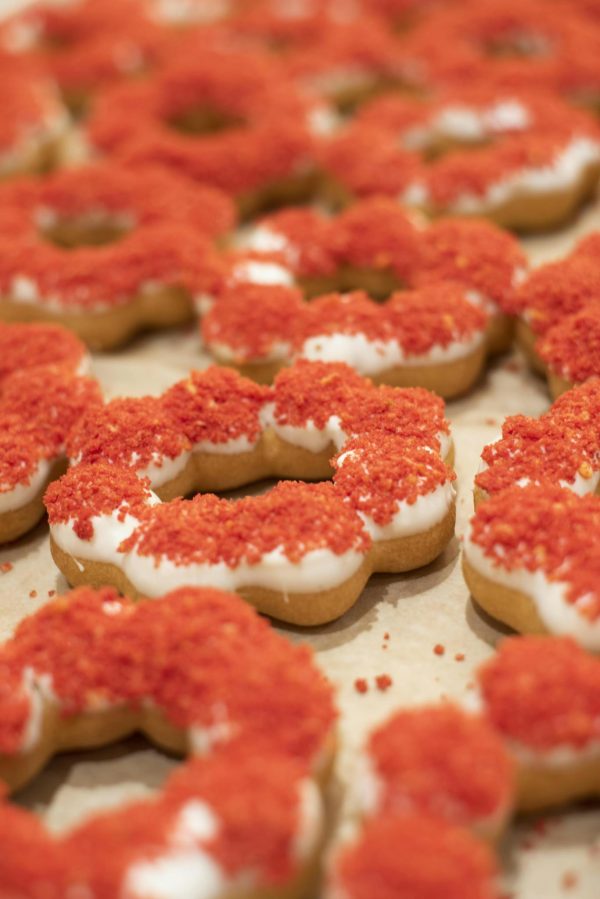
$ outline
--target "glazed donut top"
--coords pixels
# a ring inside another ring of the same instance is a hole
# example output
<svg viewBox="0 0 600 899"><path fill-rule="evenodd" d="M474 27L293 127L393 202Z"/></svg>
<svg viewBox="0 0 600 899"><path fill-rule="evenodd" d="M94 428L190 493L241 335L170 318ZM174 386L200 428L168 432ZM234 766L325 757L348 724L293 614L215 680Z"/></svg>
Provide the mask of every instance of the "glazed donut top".
<svg viewBox="0 0 600 899"><path fill-rule="evenodd" d="M497 883L497 867L492 853L488 846L478 841L467 832L429 815L408 813L401 815L385 815L369 821L355 842L342 849L334 862L326 893L327 899L406 899L493 899L499 899L500 893Z"/></svg>
<svg viewBox="0 0 600 899"><path fill-rule="evenodd" d="M580 494L594 492L600 476L600 437L597 426L592 420L578 417L578 413L590 413L597 404L593 393L581 398L577 404L577 411L554 406L538 420L519 415L510 417L503 423L501 439L485 447L482 453L483 468L475 477L476 487L490 495L514 484L545 483L567 487Z"/></svg>
<svg viewBox="0 0 600 899"><path fill-rule="evenodd" d="M89 122L88 133L93 145L103 152L117 155L137 164L144 162L160 163L198 180L209 183L238 196L285 175L310 161L313 140L310 128L319 126L316 118L310 119L318 106L305 98L284 78L276 60L258 53L211 48L201 41L199 45L142 82L119 87L107 92L98 102ZM198 131L195 137L177 130L186 128ZM202 108L198 108L198 97L202 97Z"/></svg>
<svg viewBox="0 0 600 899"><path fill-rule="evenodd" d="M546 264L533 271L511 298L508 309L514 314L521 315L536 335L542 335L568 315L576 313L594 299L600 299L600 271L583 244L581 249L577 254L560 261Z"/></svg>
<svg viewBox="0 0 600 899"><path fill-rule="evenodd" d="M216 189L186 183L175 175L155 169L128 171L117 165L106 163L58 173L43 181L28 179L1 188L0 232L3 236L3 250L0 260L0 282L4 294L24 303L40 301L60 307L66 304L83 309L109 308L129 300L143 290L166 284L185 287L194 293L216 256L208 237L217 237L232 226L235 218L231 202ZM93 235L104 228L113 229L116 235L97 240ZM53 232L63 233L67 230L54 244ZM89 245L85 245L88 231L92 234Z"/></svg>
<svg viewBox="0 0 600 899"><path fill-rule="evenodd" d="M542 575L549 585L556 584L564 593L563 599L580 618L582 624L597 629L600 617L600 559L597 552L597 542L600 538L600 498L593 495L579 496L569 489L544 484L539 486L511 486L479 505L471 523L469 539L492 565L510 571L522 571Z"/></svg>
<svg viewBox="0 0 600 899"><path fill-rule="evenodd" d="M591 302L578 312L566 317L545 333L536 343L536 349L540 357L546 364L549 370L570 384L580 384L591 378L600 377L600 296L596 302Z"/></svg>
<svg viewBox="0 0 600 899"><path fill-rule="evenodd" d="M267 428L281 429L282 434L317 452L329 447L333 456L351 437L385 433L403 439L415 439L423 446L432 446L447 457L450 441L443 401L424 389L376 387L343 364L300 361L279 373L272 388L260 386L229 369L214 367L198 372L172 386L159 398L117 399L83 417L69 435L67 453L73 463L94 463L100 461L128 466L141 474L147 474L150 464L159 468L161 461L173 460L192 449L204 452L246 452L254 448Z"/></svg>
<svg viewBox="0 0 600 899"><path fill-rule="evenodd" d="M560 90L575 99L593 99L599 85L597 72L591 64L598 47L598 38L582 13L571 4L553 3L549 5L537 0L509 3L504 0L489 1L482 5L475 2L451 4L420 24L404 44L405 71L418 84L432 88L464 83L472 83L480 79L499 86L536 88ZM443 34L444 40L440 49L440 38Z"/></svg>
<svg viewBox="0 0 600 899"><path fill-rule="evenodd" d="M175 590L161 602L136 604L111 589L80 588L49 603L19 623L14 635L0 650L0 708L0 753L15 754L32 747L40 736L39 695L58 705L63 718L125 704L134 710L149 704L175 727L189 732L189 744L199 752L216 751L218 745L256 739L276 753L291 755L308 771L315 768L329 738L335 717L331 689L314 664L307 646L291 646L240 599L211 589ZM124 665L131 675L123 676Z"/></svg>
<svg viewBox="0 0 600 899"><path fill-rule="evenodd" d="M487 828L492 829L511 808L514 789L514 774L512 761L502 742L486 722L450 704L399 711L370 734L365 750L366 773L361 806L369 814L405 813L410 810L429 813L464 826L473 827L482 832Z"/></svg>
<svg viewBox="0 0 600 899"><path fill-rule="evenodd" d="M336 216L328 217L313 209L288 209L263 218L244 232L239 245L256 259L264 258L276 261L291 273L289 280L296 280L304 290L312 278L325 278L344 268L391 271L396 279L396 287L415 287L447 280L462 284L481 297L481 301L505 307L526 269L526 259L516 239L487 221L447 218L427 225L408 215L394 200L383 196L358 201ZM236 259L234 255L230 266L235 267ZM354 286L350 278L345 286Z"/></svg>
<svg viewBox="0 0 600 899"><path fill-rule="evenodd" d="M514 91L502 91L485 86L455 93L441 100L419 102L399 96L383 97L364 107L351 125L324 145L320 151L325 169L353 196L391 195L409 204L433 209L466 213L481 213L480 203L499 203L504 196L500 188L506 184L509 192L516 188L515 178L536 181L531 173L559 165L553 180L548 176L548 191L572 182L574 170L599 159L600 131L591 116L554 98ZM454 144L454 151L436 156L439 148L451 150ZM376 148L375 156L369 147ZM433 159L426 158L433 151Z"/></svg>
<svg viewBox="0 0 600 899"><path fill-rule="evenodd" d="M521 636L502 640L496 654L479 669L477 680L484 713L492 725L510 743L511 748L539 755L568 749L572 751L597 748L600 740L600 664L596 658L583 650L571 638Z"/></svg>
<svg viewBox="0 0 600 899"><path fill-rule="evenodd" d="M284 889L291 878L308 862L320 835L320 805L315 785L307 779L303 768L293 760L248 741L245 751L223 748L212 759L192 759L171 775L158 795L105 812L97 813L60 837L52 836L33 814L7 804L0 805L0 836L4 850L0 859L0 876L4 890L23 899L60 899L66 895L81 893L103 899L125 894L133 899L141 899L158 888L165 899L182 895L182 886L195 891L194 895L208 895L207 889L230 890L249 882L258 889Z"/></svg>

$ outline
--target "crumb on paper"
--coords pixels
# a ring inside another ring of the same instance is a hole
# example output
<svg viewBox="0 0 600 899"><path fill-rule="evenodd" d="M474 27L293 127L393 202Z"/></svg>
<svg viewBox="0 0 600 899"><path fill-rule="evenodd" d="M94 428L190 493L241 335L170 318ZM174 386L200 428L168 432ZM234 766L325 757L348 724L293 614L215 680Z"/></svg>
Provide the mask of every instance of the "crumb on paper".
<svg viewBox="0 0 600 899"><path fill-rule="evenodd" d="M6 561L8 562L1 563L0 566L0 570L2 573L6 573L10 572L13 568L13 563Z"/></svg>
<svg viewBox="0 0 600 899"><path fill-rule="evenodd" d="M433 651L435 655L439 656L443 656L445 653L445 646L439 643L434 646Z"/></svg>
<svg viewBox="0 0 600 899"><path fill-rule="evenodd" d="M357 678L354 683L355 690L359 693L363 694L368 691L368 684L366 678Z"/></svg>

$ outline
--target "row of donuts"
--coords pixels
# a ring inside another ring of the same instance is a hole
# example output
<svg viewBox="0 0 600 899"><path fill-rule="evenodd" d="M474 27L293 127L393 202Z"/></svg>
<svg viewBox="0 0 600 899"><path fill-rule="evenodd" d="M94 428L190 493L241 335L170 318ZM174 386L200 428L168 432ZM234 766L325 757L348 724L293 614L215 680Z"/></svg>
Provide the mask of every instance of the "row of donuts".
<svg viewBox="0 0 600 899"><path fill-rule="evenodd" d="M201 30L214 36L224 32L256 44L283 59L290 74L312 90L344 104L392 85L429 92L460 80L527 86L546 85L575 102L593 104L599 95L600 83L595 56L599 42L597 13L593 1L576 4L530 0L520 3L495 0L482 6L475 2L412 2L405 0L307 0L291 3L286 0L222 0L208 3L204 0L130 0L105 2L101 11L89 0L60 7L42 2L8 20L0 31L0 44L10 52L31 58L52 74L73 106L102 86L144 72L175 50L182 37ZM439 34L447 36L442 53L439 44Z"/></svg>
<svg viewBox="0 0 600 899"><path fill-rule="evenodd" d="M82 587L52 601L24 620L0 651L0 777L11 791L30 780L57 750L99 746L140 729L162 748L189 757L154 797L95 814L63 837L51 836L32 814L4 802L0 806L0 885L20 899L63 896L76 887L95 899L125 895L134 899L250 897L264 890L277 897L301 897L314 885L326 839L328 811L323 802L333 759L336 712L331 687L319 672L307 646L292 646L237 597L217 590L186 588L137 604L111 590ZM598 739L600 663L567 638L529 637L504 640L498 652L478 670L471 712L450 703L398 711L369 735L356 766L351 834L329 855L327 897L367 898L377 882L377 896L410 899L463 895L478 899L500 897L499 869L486 842L496 843L514 811L540 810L594 795L600 790ZM424 863L436 851L436 866Z"/></svg>
<svg viewBox="0 0 600 899"><path fill-rule="evenodd" d="M592 114L572 107L538 85L532 88L516 79L507 85L465 75L422 100L396 93L368 103L349 124L338 118L327 102L286 69L282 57L243 39L228 27L203 27L178 33L175 48L169 41L155 68L98 92L88 119L72 141L62 128L62 163L105 154L134 165L155 163L229 192L245 217L267 206L280 205L318 195L339 206L354 198L384 194L432 214L486 215L504 225L521 229L549 228L565 220L593 190L600 170L600 131ZM22 21L5 26L23 40L56 40L59 48L50 56L61 58L60 43L103 32L92 3L85 0L58 11L35 8ZM57 144L57 125L47 125L48 112L41 110L37 120L28 119L7 141L7 171L29 166L29 145ZM144 68L123 33L123 18L130 18L136 2L118 5L110 32L119 47L111 49L110 59L129 57ZM29 69L28 93L37 96L41 70L26 52L17 58L6 51L1 65L14 81L17 63ZM85 24L57 25L56 37L44 38L46 17L81 18ZM359 18L351 42L357 53L370 29ZM329 42L343 45L346 24L335 22ZM352 74L342 68L336 80L352 84ZM102 84L102 66L92 68ZM310 53L322 64L328 55ZM244 71L243 91L239 84L239 72ZM23 98L24 115L31 103Z"/></svg>

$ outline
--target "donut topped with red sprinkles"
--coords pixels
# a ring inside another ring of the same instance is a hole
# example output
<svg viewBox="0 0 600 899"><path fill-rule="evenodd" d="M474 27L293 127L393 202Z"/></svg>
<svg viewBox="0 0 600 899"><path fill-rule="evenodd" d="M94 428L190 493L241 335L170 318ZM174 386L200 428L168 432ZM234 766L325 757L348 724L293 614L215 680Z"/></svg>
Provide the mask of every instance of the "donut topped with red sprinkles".
<svg viewBox="0 0 600 899"><path fill-rule="evenodd" d="M478 506L476 514L471 520L470 540L493 565L509 572L522 571L542 574L549 583L564 585L564 601L576 611L583 621L593 624L600 618L600 559L596 550L600 536L600 498L591 494L579 496L569 489L544 484L539 486L513 486L499 492Z"/></svg>
<svg viewBox="0 0 600 899"><path fill-rule="evenodd" d="M35 323L24 324L0 322L0 381L15 372L40 366L63 366L73 373L80 371L87 363L87 349L72 332L58 325Z"/></svg>
<svg viewBox="0 0 600 899"><path fill-rule="evenodd" d="M600 270L593 260L582 254L544 265L533 271L514 295L511 304L511 311L522 316L535 334L539 336L544 334L568 315L576 313L591 301L600 299Z"/></svg>
<svg viewBox="0 0 600 899"><path fill-rule="evenodd" d="M49 685L63 717L69 718L79 714L125 704L134 711L149 703L174 727L188 732L190 745L200 748L208 742L202 737L221 723L211 751L218 752L218 745L258 739L273 752L295 757L308 773L314 769L327 744L335 718L331 688L315 666L308 646L291 646L239 598L216 590L184 589L172 592L161 601L135 604L112 589L81 588L51 601L19 624L12 638L0 648L1 685L0 690L0 750L6 754L19 753L27 737L33 708L33 683ZM123 677L122 661L125 650L130 677Z"/></svg>
<svg viewBox="0 0 600 899"><path fill-rule="evenodd" d="M51 312L69 310L82 313L107 310L135 302L138 295L166 288L185 290L192 296L202 287L207 272L212 270L216 252L210 239L221 235L236 221L230 201L216 189L186 183L179 176L154 169L137 169L135 174L109 162L57 173L44 180L23 180L0 188L0 233L3 237L0 253L0 284L4 296L17 305L27 303Z"/></svg>
<svg viewBox="0 0 600 899"><path fill-rule="evenodd" d="M587 305L578 312L564 318L541 337L536 344L536 350L550 372L569 385L582 383L591 378L600 378L600 299Z"/></svg>
<svg viewBox="0 0 600 899"><path fill-rule="evenodd" d="M367 814L398 813L411 810L434 814L451 822L491 834L500 829L502 821L509 813L513 802L514 780L513 763L501 740L485 720L463 712L459 707L447 703L396 712L370 735L365 748L366 775L368 779L362 790L362 804Z"/></svg>
<svg viewBox="0 0 600 899"><path fill-rule="evenodd" d="M596 658L583 650L572 639L565 637L520 636L502 641L496 654L478 670L477 682L486 718L498 732L516 748L522 748L542 757L557 749L583 750L596 746L600 737L600 664Z"/></svg>
<svg viewBox="0 0 600 899"><path fill-rule="evenodd" d="M398 815L383 815L368 822L352 843L341 848L333 862L325 895L327 899L406 899L484 899L500 899L501 894L497 882L498 871L494 857L488 846L465 831L431 815L415 813Z"/></svg>
<svg viewBox="0 0 600 899"><path fill-rule="evenodd" d="M538 420L521 415L509 417L503 424L501 439L485 447L481 457L486 467L476 475L475 485L487 494L494 494L507 487L517 483L545 483L569 487L580 493L594 492L600 469L600 447L598 443L598 434L592 426L586 427L579 421L552 409Z"/></svg>

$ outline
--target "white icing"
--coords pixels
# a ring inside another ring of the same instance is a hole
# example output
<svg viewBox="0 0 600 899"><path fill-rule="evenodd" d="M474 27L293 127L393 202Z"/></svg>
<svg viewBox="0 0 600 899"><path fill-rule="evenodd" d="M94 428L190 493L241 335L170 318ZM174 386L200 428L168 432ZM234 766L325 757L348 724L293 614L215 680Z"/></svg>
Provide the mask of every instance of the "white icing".
<svg viewBox="0 0 600 899"><path fill-rule="evenodd" d="M312 108L308 116L308 126L311 133L317 136L327 136L332 134L340 127L341 119L338 113L328 106L318 106ZM329 93L325 89L324 94Z"/></svg>
<svg viewBox="0 0 600 899"><path fill-rule="evenodd" d="M50 531L53 539L59 548L69 555L88 561L112 564L118 566L122 564L123 554L118 552L118 547L122 541L129 537L139 523L137 518L126 514L121 522L119 518L119 512L116 510L109 514L93 516L90 520L93 530L92 536L89 540L80 538L75 532L74 527L75 523L72 519L64 523L55 523L50 525ZM152 502L159 502L158 498L152 493Z"/></svg>
<svg viewBox="0 0 600 899"><path fill-rule="evenodd" d="M568 190L575 187L585 169L589 166L600 162L600 144L591 138L577 137L571 140L552 162L544 166L526 168L510 174L489 186L485 194L480 196L465 194L455 200L451 207L452 211L458 214L472 214L499 207L516 196L529 194L536 195L562 190Z"/></svg>
<svg viewBox="0 0 600 899"><path fill-rule="evenodd" d="M347 439L347 434L342 430L340 418L336 415L330 416L324 428L318 428L311 419L299 426L281 423L277 420L275 412L275 403L268 403L262 409L260 415L261 422L264 428L271 427L280 439L295 446L300 447L314 453L319 453L328 448L332 442L338 451Z"/></svg>
<svg viewBox="0 0 600 899"><path fill-rule="evenodd" d="M237 282L266 285L274 285L293 286L294 282L294 278L291 272L283 266L271 261L255 260L250 259L237 263L232 273L233 279Z"/></svg>
<svg viewBox="0 0 600 899"><path fill-rule="evenodd" d="M136 469L136 473L141 477L148 477L152 488L157 488L174 479L183 471L186 466L191 455L190 451L186 451L173 458L168 457L155 452L152 456L153 461L144 467ZM129 464L134 467L139 458L138 454L133 453Z"/></svg>
<svg viewBox="0 0 600 899"><path fill-rule="evenodd" d="M27 483L20 483L7 489L6 486L0 483L0 514L2 514L22 508L35 499L44 488L49 476L51 468L51 464L48 460L42 459L38 463L34 471L29 477Z"/></svg>
<svg viewBox="0 0 600 899"><path fill-rule="evenodd" d="M125 872L121 893L129 899L218 899L230 885L225 873L217 863L199 844L213 838L218 832L219 824L213 812L205 803L198 800L190 800L180 811L166 852L150 860L136 862Z"/></svg>
<svg viewBox="0 0 600 899"><path fill-rule="evenodd" d="M153 15L161 22L171 25L177 26L193 24L206 24L226 18L231 13L231 3L227 0L152 0Z"/></svg>
<svg viewBox="0 0 600 899"><path fill-rule="evenodd" d="M331 550L324 548L308 551L298 562L291 562L280 547L262 555L260 562L254 564L242 563L235 568L230 568L225 562L178 565L168 559L157 561L152 557L139 556L134 552L122 555L121 567L126 575L139 592L151 598L158 597L171 590L184 586L207 586L234 592L242 588L258 587L288 594L321 592L338 586L355 574L364 560L364 554L352 548L338 555Z"/></svg>
<svg viewBox="0 0 600 899"><path fill-rule="evenodd" d="M294 838L293 853L295 859L301 863L315 854L323 828L324 820L323 804L319 790L315 782L307 777L299 785L299 819L297 831Z"/></svg>
<svg viewBox="0 0 600 899"><path fill-rule="evenodd" d="M404 500L396 504L397 509L391 521L384 525L379 525L369 516L362 512L358 513L363 521L366 529L374 541L380 541L399 538L425 532L443 520L455 501L456 493L451 481L438 486L429 493L418 497L414 503L410 504Z"/></svg>
<svg viewBox="0 0 600 899"><path fill-rule="evenodd" d="M196 442L193 448L194 452L205 453L220 455L233 455L250 452L256 447L258 441L251 441L247 436L243 435L220 443L215 443L208 440Z"/></svg>
<svg viewBox="0 0 600 899"><path fill-rule="evenodd" d="M287 256L291 250L292 246L286 237L265 225L259 225L259 226L243 229L239 234L236 244L240 249L246 249L261 253L285 252Z"/></svg>
<svg viewBox="0 0 600 899"><path fill-rule="evenodd" d="M298 354L300 358L329 362L345 362L362 375L376 375L391 368L443 364L463 358L473 353L485 340L485 332L481 331L467 339L451 341L446 347L435 343L426 353L418 355L406 354L397 340L371 340L363 334L339 334L313 336L304 342Z"/></svg>
<svg viewBox="0 0 600 899"><path fill-rule="evenodd" d="M496 583L513 590L519 591L531 598L542 621L550 633L571 636L583 647L592 651L600 651L600 617L593 622L579 613L584 611L589 598L582 597L574 603L568 601L566 597L569 587L567 583L549 580L545 573L541 571L532 572L524 568L509 570L501 565L500 560L493 562L473 540L469 534L464 543L464 552L469 564L483 576Z"/></svg>

